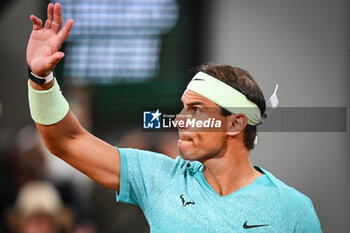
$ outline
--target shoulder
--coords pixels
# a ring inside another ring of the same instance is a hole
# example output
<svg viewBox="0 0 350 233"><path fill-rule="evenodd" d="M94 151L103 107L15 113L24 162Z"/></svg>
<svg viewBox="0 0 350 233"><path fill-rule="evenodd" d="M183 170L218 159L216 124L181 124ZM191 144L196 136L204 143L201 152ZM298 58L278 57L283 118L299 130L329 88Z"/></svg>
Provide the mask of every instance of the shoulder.
<svg viewBox="0 0 350 233"><path fill-rule="evenodd" d="M307 196L295 188L288 185L282 181L276 178L275 178L274 182L277 188L280 195L282 206L282 207L286 213L290 214L294 212L299 212L299 215L301 210L314 210L314 208L311 199Z"/></svg>
<svg viewBox="0 0 350 233"><path fill-rule="evenodd" d="M170 162L174 160L163 154L151 151L137 149L131 148L117 148L116 146L116 148L123 157L128 157L126 158L132 157L139 160L157 160L161 161Z"/></svg>
<svg viewBox="0 0 350 233"><path fill-rule="evenodd" d="M264 170L265 173L274 184L276 187L280 197L281 209L285 220L287 225L296 232L321 232L321 226L312 202L310 198L296 189L290 186L278 179L270 173Z"/></svg>
<svg viewBox="0 0 350 233"><path fill-rule="evenodd" d="M311 199L296 189L288 185L279 179L269 172L265 170L260 167L258 167L259 169L263 171L274 185L279 193L282 203L283 204L287 204L289 205L285 207L290 209L308 206L312 206L312 204ZM285 200L288 203L284 203Z"/></svg>
<svg viewBox="0 0 350 233"><path fill-rule="evenodd" d="M120 157L120 194L117 193L117 200L123 202L135 204L138 204L142 209L146 207L150 197L156 195L160 190L166 186L176 178L180 171L179 166L181 161L179 159L175 160L163 154L149 151L127 148L115 148L119 151Z"/></svg>
<svg viewBox="0 0 350 233"><path fill-rule="evenodd" d="M280 181L282 183L279 188L279 191L281 199L282 206L287 214L298 213L304 212L306 214L307 212L314 211L314 208L312 202L310 198L293 187L291 187Z"/></svg>
<svg viewBox="0 0 350 233"><path fill-rule="evenodd" d="M304 194L295 189L295 188L284 185L284 187L280 189L281 201L281 205L283 213L288 225L292 227L296 232L322 232L320 223L312 202L311 199Z"/></svg>
<svg viewBox="0 0 350 233"><path fill-rule="evenodd" d="M117 148L120 154L121 163L123 164L127 163L127 165L132 167L136 167L142 170L157 171L165 171L168 173L173 173L178 170L182 163L183 163L183 159L178 156L175 160L166 155L160 153L149 151L130 148Z"/></svg>

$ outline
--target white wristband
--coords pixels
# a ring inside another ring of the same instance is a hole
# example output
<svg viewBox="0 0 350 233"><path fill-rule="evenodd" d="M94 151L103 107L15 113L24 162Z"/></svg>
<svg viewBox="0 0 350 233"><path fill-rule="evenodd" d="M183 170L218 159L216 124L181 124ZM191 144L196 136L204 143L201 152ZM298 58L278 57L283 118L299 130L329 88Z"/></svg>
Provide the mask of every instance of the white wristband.
<svg viewBox="0 0 350 233"><path fill-rule="evenodd" d="M45 80L45 82L41 82L41 83L46 84L50 82L52 79L53 81L54 76L52 71L48 76L44 77L40 77L36 75L32 72L30 72L31 74L32 75L36 78L41 80Z"/></svg>

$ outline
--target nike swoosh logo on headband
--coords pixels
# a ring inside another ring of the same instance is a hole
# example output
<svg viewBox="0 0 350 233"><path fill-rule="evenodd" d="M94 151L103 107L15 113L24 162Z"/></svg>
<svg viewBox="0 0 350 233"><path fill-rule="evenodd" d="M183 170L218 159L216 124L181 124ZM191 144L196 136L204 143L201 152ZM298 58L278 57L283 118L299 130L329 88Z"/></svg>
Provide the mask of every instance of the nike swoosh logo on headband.
<svg viewBox="0 0 350 233"><path fill-rule="evenodd" d="M204 79L194 78L193 81L206 81Z"/></svg>

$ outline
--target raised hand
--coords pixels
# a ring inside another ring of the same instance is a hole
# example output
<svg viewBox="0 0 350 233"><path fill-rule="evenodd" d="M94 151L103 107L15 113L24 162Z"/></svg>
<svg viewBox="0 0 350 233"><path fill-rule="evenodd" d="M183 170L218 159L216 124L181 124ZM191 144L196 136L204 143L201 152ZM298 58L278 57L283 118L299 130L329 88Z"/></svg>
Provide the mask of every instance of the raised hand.
<svg viewBox="0 0 350 233"><path fill-rule="evenodd" d="M73 20L69 19L63 27L61 31L60 30L63 23L61 7L59 3L54 4L50 3L47 9L47 19L45 23L44 27L42 27L42 21L34 15L31 15L30 18L33 24L33 30L30 36L27 47L27 55L26 53L27 62L31 69L33 73L41 77L45 77L49 74L64 55L63 52L58 51L62 44L68 36L73 25Z"/></svg>

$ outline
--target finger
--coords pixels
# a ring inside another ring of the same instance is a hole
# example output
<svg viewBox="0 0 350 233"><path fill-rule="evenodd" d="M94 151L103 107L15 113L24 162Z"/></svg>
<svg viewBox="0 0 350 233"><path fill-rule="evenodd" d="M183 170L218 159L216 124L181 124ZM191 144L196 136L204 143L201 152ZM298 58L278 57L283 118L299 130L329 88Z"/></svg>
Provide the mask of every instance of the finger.
<svg viewBox="0 0 350 233"><path fill-rule="evenodd" d="M57 34L61 27L63 22L62 17L61 7L60 3L56 3L54 7L53 21L51 26L51 30Z"/></svg>
<svg viewBox="0 0 350 233"><path fill-rule="evenodd" d="M48 63L52 66L56 65L64 56L64 53L62 52L57 52L47 58Z"/></svg>
<svg viewBox="0 0 350 233"><path fill-rule="evenodd" d="M31 15L30 18L31 22L32 20L33 26L33 30L40 30L42 27L42 21L40 19L33 15Z"/></svg>
<svg viewBox="0 0 350 233"><path fill-rule="evenodd" d="M53 20L53 13L54 5L51 3L48 4L47 13L47 19L51 21Z"/></svg>
<svg viewBox="0 0 350 233"><path fill-rule="evenodd" d="M50 21L47 19L44 26L45 29L50 29L52 24L52 21Z"/></svg>
<svg viewBox="0 0 350 233"><path fill-rule="evenodd" d="M47 19L45 23L45 26L43 26L47 29L50 29L51 27L52 22L53 18L53 12L54 6L51 2L48 6L47 11Z"/></svg>
<svg viewBox="0 0 350 233"><path fill-rule="evenodd" d="M57 35L60 42L61 43L63 43L68 36L73 26L74 21L71 19L69 19L66 23L62 29L58 34L59 35Z"/></svg>

